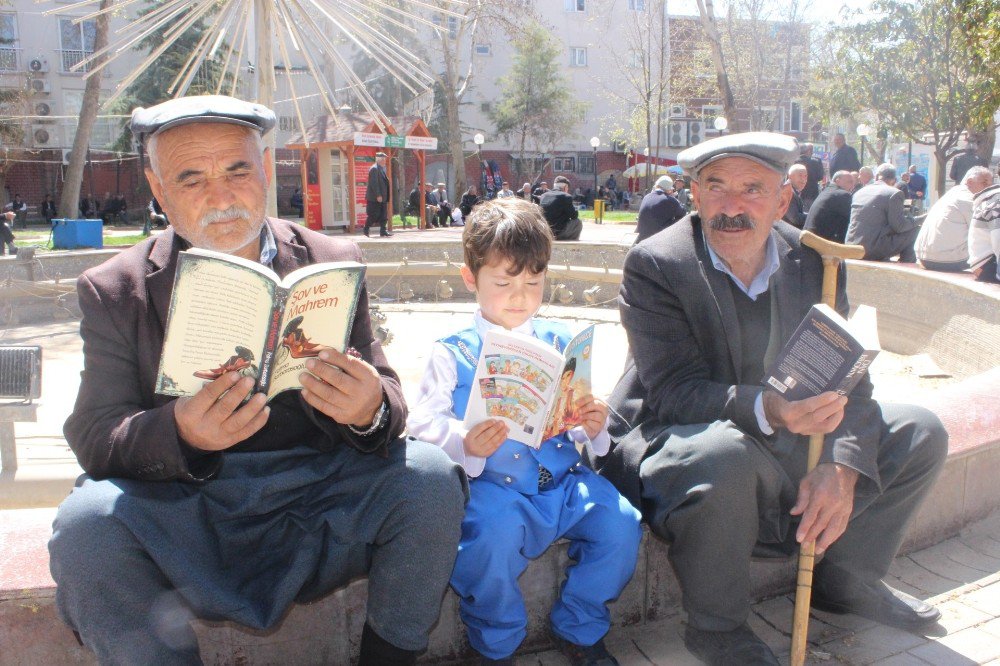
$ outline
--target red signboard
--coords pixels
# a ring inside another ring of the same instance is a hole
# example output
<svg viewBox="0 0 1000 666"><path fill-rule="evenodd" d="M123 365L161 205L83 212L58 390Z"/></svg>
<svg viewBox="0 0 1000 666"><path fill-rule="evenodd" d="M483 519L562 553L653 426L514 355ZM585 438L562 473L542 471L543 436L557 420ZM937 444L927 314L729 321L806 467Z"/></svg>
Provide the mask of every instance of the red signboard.
<svg viewBox="0 0 1000 666"><path fill-rule="evenodd" d="M367 218L366 207L366 198L368 175L369 168L374 165L375 161L374 155L361 155L356 152L354 159L354 169L356 226L364 227Z"/></svg>
<svg viewBox="0 0 1000 666"><path fill-rule="evenodd" d="M318 230L322 230L322 208L318 169L318 154L316 150L310 150L308 155L307 164L307 181L305 191L307 199L307 204L305 212L305 217L306 225L309 229Z"/></svg>

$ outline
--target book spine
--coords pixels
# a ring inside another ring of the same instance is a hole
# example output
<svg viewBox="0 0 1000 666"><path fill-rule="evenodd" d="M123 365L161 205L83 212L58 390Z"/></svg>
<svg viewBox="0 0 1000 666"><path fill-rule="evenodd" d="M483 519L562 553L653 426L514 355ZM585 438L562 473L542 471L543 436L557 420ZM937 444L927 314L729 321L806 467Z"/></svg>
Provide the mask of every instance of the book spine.
<svg viewBox="0 0 1000 666"><path fill-rule="evenodd" d="M258 390L266 395L269 391L279 340L281 320L288 294L288 290L278 287L275 292L274 304L271 310L267 336L264 350L262 356L258 386Z"/></svg>
<svg viewBox="0 0 1000 666"><path fill-rule="evenodd" d="M860 356L834 390L837 393L844 396L848 395L860 381L868 369L878 352L876 351L865 351Z"/></svg>

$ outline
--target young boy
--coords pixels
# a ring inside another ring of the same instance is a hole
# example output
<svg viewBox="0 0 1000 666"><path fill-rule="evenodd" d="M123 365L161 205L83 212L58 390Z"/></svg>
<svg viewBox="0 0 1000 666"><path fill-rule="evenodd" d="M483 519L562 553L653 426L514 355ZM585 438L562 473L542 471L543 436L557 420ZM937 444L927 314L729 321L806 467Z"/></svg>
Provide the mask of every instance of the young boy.
<svg viewBox="0 0 1000 666"><path fill-rule="evenodd" d="M513 664L512 655L526 636L527 615L517 580L532 559L541 555L551 543L563 536L571 541L568 554L574 560L550 616L556 643L573 664L613 665L618 663L606 650L602 641L611 624L607 603L617 597L633 573L641 535L639 514L611 484L580 464L576 443L584 444L599 456L609 448L606 403L587 394L576 402L584 425L545 441L538 450L507 438L508 426L494 417L466 430L462 424L485 332L499 327L531 335L563 349L572 337L563 325L532 318L542 302L545 274L551 253L552 235L537 206L514 198L492 200L476 207L468 219L463 235L465 265L461 270L466 287L476 294L479 308L470 327L436 342L420 388L420 396L408 420L409 432L417 438L440 445L469 474L471 491L451 584L460 597L460 612L471 644L485 664Z"/></svg>

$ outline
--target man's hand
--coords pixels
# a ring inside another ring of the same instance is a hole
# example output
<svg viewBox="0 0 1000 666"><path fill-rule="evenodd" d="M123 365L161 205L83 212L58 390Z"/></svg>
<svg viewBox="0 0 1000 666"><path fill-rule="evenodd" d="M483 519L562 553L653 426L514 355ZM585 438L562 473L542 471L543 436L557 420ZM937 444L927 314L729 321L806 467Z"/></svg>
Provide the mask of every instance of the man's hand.
<svg viewBox="0 0 1000 666"><path fill-rule="evenodd" d="M818 465L800 481L797 502L789 513L802 516L796 535L796 539L800 544L816 540L816 553L821 554L841 536L847 527L853 508L854 490L858 476L858 471L836 463L826 463Z"/></svg>
<svg viewBox="0 0 1000 666"><path fill-rule="evenodd" d="M264 426L270 413L270 408L266 406L266 396L259 392L241 407L241 403L253 388L254 380L248 377L242 377L236 372L227 372L221 377L207 384L193 396L179 398L176 402L174 415L179 436L192 447L207 451L218 451L226 449L248 438Z"/></svg>
<svg viewBox="0 0 1000 666"><path fill-rule="evenodd" d="M847 402L847 398L831 391L810 398L789 402L773 391L765 390L762 396L763 407L767 421L775 430L783 428L793 433L802 435L827 434L835 430L842 420Z"/></svg>
<svg viewBox="0 0 1000 666"><path fill-rule="evenodd" d="M320 352L319 358L306 360L306 367L310 372L300 374L299 379L303 386L302 395L308 404L340 424L366 428L372 424L375 415L381 405L383 393L381 379L376 369L361 359L330 349Z"/></svg>
<svg viewBox="0 0 1000 666"><path fill-rule="evenodd" d="M576 402L576 407L582 420L581 424L585 431L588 437L592 440L598 436L605 426L607 420L608 410L607 403L591 395L585 395Z"/></svg>
<svg viewBox="0 0 1000 666"><path fill-rule="evenodd" d="M505 422L499 419L488 419L471 428L463 440L464 448L467 454L485 458L493 454L503 443L507 438L509 427Z"/></svg>

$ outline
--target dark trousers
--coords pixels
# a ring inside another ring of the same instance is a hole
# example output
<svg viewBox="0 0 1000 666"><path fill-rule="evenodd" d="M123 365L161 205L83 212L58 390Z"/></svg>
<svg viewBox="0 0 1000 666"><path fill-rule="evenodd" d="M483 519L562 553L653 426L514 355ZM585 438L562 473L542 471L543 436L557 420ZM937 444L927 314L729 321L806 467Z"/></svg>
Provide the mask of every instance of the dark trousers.
<svg viewBox="0 0 1000 666"><path fill-rule="evenodd" d="M683 603L691 624L703 630L730 631L746 621L750 608L750 558L755 554L793 553L796 522L788 512L795 500L799 478L789 460L779 460L771 449L724 421L710 424L672 426L656 433L640 466L642 511L653 532L670 543L669 555L681 585ZM908 522L938 475L947 453L947 435L937 417L925 409L907 405L881 404L883 418L877 461L881 490L863 476L858 479L851 522L845 533L826 551L825 559L868 582L883 579L905 536ZM642 435L639 428L627 436ZM615 468L604 471L612 476Z"/></svg>
<svg viewBox="0 0 1000 666"><path fill-rule="evenodd" d="M112 479L100 481L85 478L58 509L49 550L59 612L103 664L200 664L192 619L231 620L262 630L275 625L293 600L311 601L359 576L368 575L367 624L382 638L400 649L422 651L435 622L456 555L467 492L464 473L436 446L409 439L392 443L388 458L362 454L344 445L326 454L304 447L287 451L228 454L219 476L202 485Z"/></svg>
<svg viewBox="0 0 1000 666"><path fill-rule="evenodd" d="M578 219L573 219L568 221L564 228L558 231L553 230L553 235L555 240L566 241L572 241L579 240L582 232L582 222Z"/></svg>
<svg viewBox="0 0 1000 666"><path fill-rule="evenodd" d="M954 273L963 272L968 269L968 261L944 262L939 262L927 260L921 260L920 263L925 269L940 272L952 272Z"/></svg>
<svg viewBox="0 0 1000 666"><path fill-rule="evenodd" d="M380 230L380 235L387 235L387 207L385 202L366 201L366 214L365 233L368 234L371 227L378 225Z"/></svg>
<svg viewBox="0 0 1000 666"><path fill-rule="evenodd" d="M866 252L864 259L876 261L887 261L892 257L898 255L900 262L912 263L916 262L914 243L919 232L919 227L915 227L906 231L898 233L889 232L880 237L870 250Z"/></svg>

